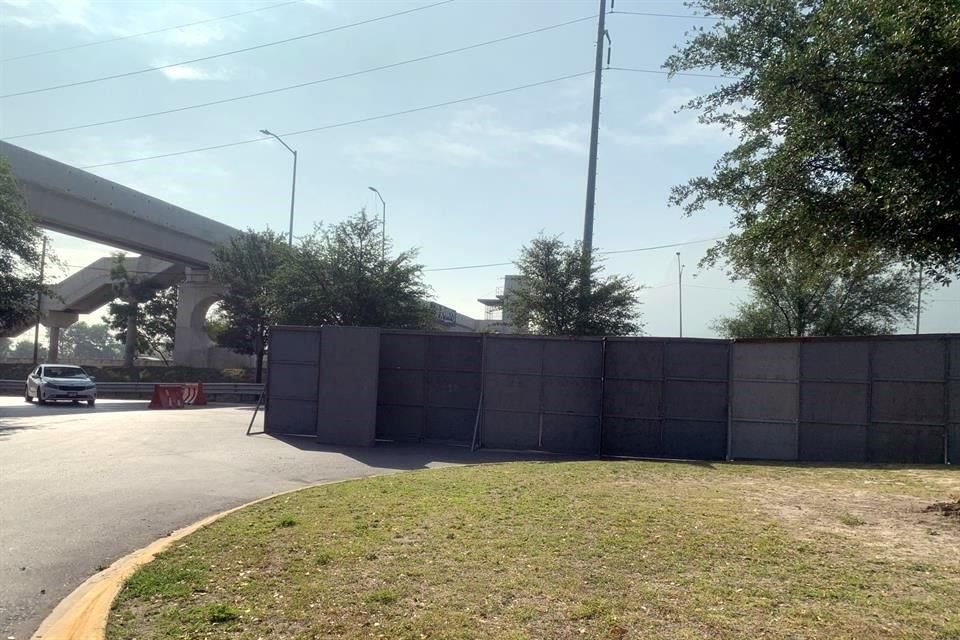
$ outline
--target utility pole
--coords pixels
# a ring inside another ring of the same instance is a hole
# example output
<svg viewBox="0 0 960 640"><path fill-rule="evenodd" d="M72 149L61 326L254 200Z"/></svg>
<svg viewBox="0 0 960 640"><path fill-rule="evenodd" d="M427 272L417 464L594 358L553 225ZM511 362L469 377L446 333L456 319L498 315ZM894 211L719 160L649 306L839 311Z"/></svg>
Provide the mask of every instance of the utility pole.
<svg viewBox="0 0 960 640"><path fill-rule="evenodd" d="M922 264L919 269L918 282L916 317L916 334L919 335L920 331L920 323L922 299L922 285L923 281L922 276Z"/></svg>
<svg viewBox="0 0 960 640"><path fill-rule="evenodd" d="M682 293L682 272L683 268L680 261L680 252L676 252L677 259L678 279L679 305L679 337L683 338L683 316Z"/></svg>
<svg viewBox="0 0 960 640"><path fill-rule="evenodd" d="M606 0L600 0L599 9L596 48L593 101L589 151L584 227L582 244L584 263L584 279L585 289L589 282L592 252L596 181L598 138L603 62L603 42L605 37L609 41L609 36L606 31L605 26ZM608 65L609 63L609 47L608 49Z"/></svg>
<svg viewBox="0 0 960 640"><path fill-rule="evenodd" d="M36 320L33 351L33 365L38 364L39 331L41 314L41 303L43 287L46 249L47 243L46 235L44 233L42 241L42 249L40 265L38 290L37 293L36 316Z"/></svg>

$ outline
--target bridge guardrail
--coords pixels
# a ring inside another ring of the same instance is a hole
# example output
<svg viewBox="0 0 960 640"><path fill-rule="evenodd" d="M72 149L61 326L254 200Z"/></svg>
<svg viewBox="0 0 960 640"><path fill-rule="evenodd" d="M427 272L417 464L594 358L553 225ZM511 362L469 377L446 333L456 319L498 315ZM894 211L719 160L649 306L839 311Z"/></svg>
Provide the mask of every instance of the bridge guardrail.
<svg viewBox="0 0 960 640"><path fill-rule="evenodd" d="M240 403L256 402L263 389L263 384L251 383L211 382L202 385L209 402ZM132 398L148 400L152 395L155 384L179 384L175 382L97 382L97 398L108 398L127 399ZM22 395L25 382L21 380L0 380L0 395Z"/></svg>

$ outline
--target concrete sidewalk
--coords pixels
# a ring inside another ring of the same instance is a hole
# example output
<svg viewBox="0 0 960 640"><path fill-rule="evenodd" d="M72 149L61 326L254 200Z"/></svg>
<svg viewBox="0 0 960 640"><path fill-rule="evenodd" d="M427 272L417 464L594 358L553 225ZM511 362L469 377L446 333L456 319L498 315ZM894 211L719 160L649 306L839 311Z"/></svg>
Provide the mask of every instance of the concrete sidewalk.
<svg viewBox="0 0 960 640"><path fill-rule="evenodd" d="M476 453L454 448L380 447L369 449L320 449L309 439L277 439L264 435L244 436L253 408L222 405L171 411L148 411L144 401L101 401L95 409L67 404L42 407L4 396L0 400L0 638L27 639L56 604L84 580L114 560L206 515L270 494L318 482L366 476L386 472L464 463L518 459L514 454Z"/></svg>

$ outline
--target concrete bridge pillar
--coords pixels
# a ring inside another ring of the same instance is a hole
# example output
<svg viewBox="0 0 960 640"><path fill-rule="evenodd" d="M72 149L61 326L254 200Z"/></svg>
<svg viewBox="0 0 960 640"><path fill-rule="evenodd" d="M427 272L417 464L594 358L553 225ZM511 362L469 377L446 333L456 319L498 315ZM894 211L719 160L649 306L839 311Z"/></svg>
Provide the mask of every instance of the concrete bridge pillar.
<svg viewBox="0 0 960 640"><path fill-rule="evenodd" d="M210 366L209 352L215 345L204 330L205 317L210 307L221 298L222 290L218 284L211 281L209 271L188 267L185 280L179 287L176 326L174 345L174 362L180 366L203 367Z"/></svg>
<svg viewBox="0 0 960 640"><path fill-rule="evenodd" d="M78 314L72 312L64 311L48 310L40 322L48 328L49 338L49 347L48 351L47 362L55 363L59 361L59 352L60 330L74 324L78 319Z"/></svg>

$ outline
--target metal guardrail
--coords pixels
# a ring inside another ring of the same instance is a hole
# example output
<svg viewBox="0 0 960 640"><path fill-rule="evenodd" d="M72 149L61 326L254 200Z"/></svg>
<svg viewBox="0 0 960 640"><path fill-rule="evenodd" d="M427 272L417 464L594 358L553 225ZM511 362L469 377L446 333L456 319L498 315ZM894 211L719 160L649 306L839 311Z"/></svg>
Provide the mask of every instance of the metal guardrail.
<svg viewBox="0 0 960 640"><path fill-rule="evenodd" d="M255 402L263 389L263 384L251 383L211 382L203 384L204 393L211 402ZM179 384L175 382L97 382L97 397L102 398L148 398L152 395L155 384ZM22 395L26 383L22 380L0 380L0 395Z"/></svg>

